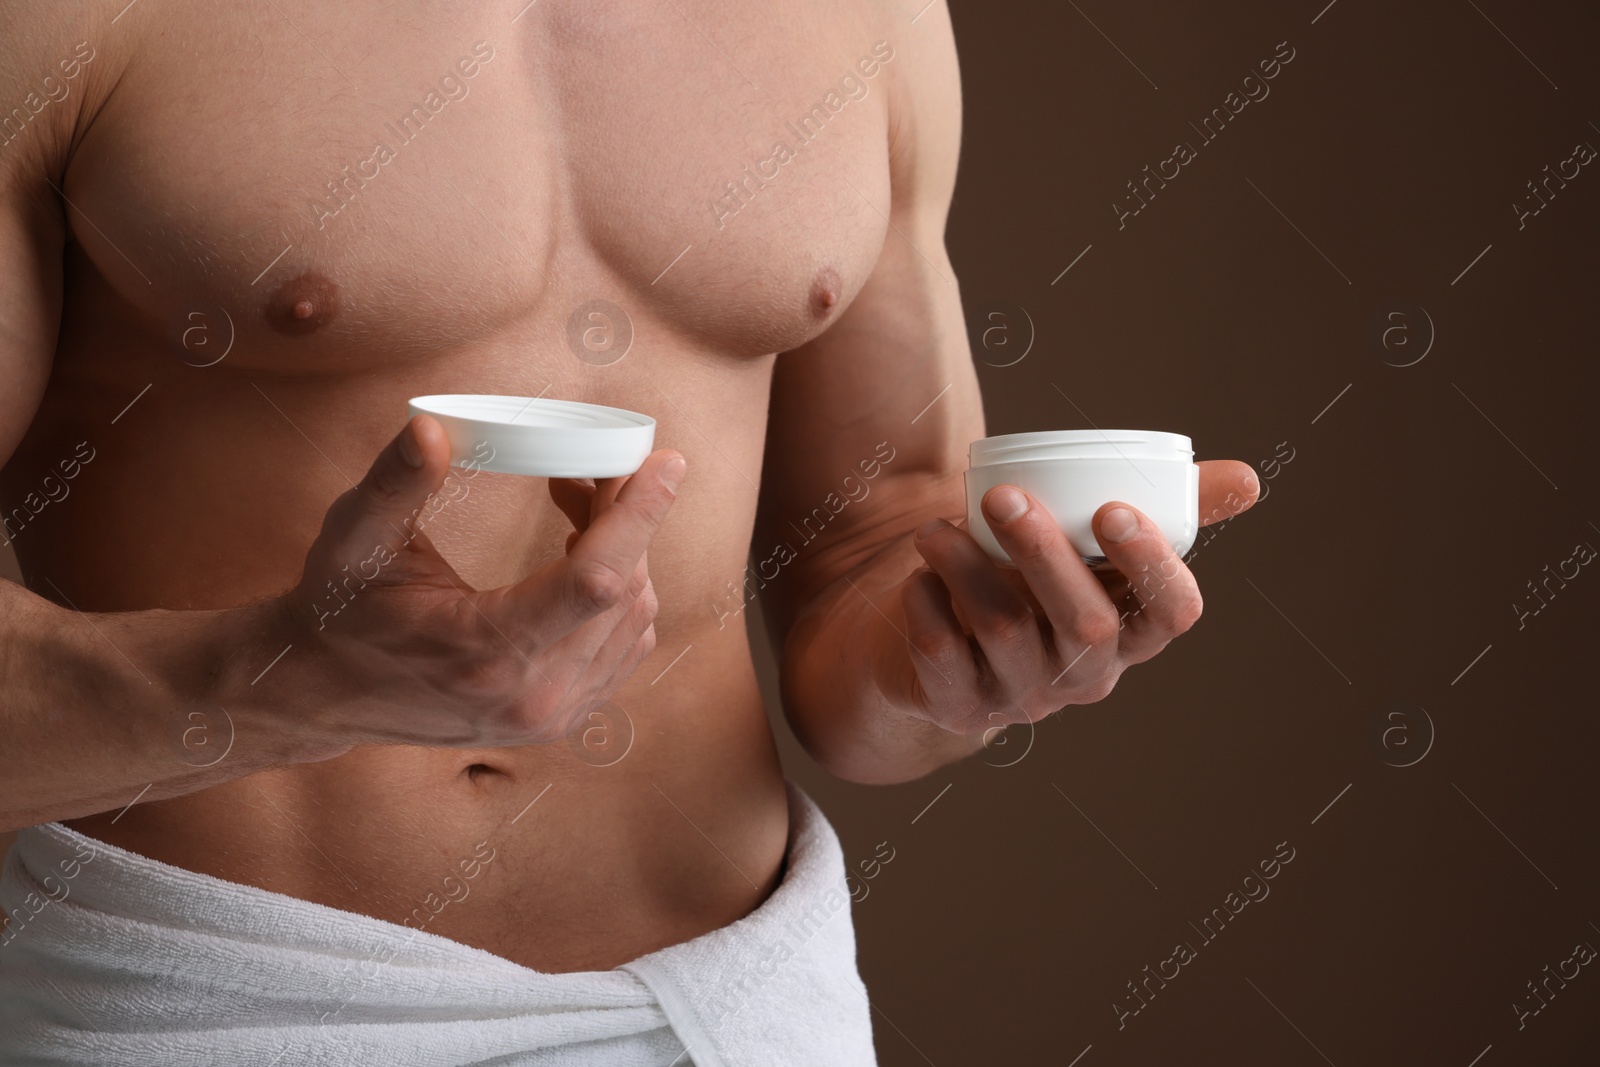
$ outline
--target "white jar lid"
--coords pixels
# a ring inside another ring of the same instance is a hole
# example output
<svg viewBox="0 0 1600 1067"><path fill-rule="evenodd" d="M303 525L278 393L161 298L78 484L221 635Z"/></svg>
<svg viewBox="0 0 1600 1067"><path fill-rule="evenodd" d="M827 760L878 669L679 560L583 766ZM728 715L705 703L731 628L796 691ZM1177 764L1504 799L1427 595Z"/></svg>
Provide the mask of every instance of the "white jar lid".
<svg viewBox="0 0 1600 1067"><path fill-rule="evenodd" d="M985 438L972 442L969 448L969 466L974 468L996 464L1042 460L1124 458L1193 461L1192 439L1183 435L1161 431L1088 429L1026 432Z"/></svg>
<svg viewBox="0 0 1600 1067"><path fill-rule="evenodd" d="M629 410L566 400L483 394L446 394L414 397L407 403L411 415L425 413L439 420L450 440L453 465L472 465L487 471L545 477L601 478L634 474L653 450L655 419Z"/></svg>

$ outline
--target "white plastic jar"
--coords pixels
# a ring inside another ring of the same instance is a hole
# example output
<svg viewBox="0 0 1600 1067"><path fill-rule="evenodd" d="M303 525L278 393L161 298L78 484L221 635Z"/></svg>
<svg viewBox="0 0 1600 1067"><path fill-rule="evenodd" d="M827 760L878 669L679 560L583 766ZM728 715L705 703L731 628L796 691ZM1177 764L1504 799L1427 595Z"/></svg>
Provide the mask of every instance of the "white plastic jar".
<svg viewBox="0 0 1600 1067"><path fill-rule="evenodd" d="M1158 431L1089 429L1030 432L991 437L972 442L969 451L969 468L965 473L968 531L994 560L1010 567L1010 558L996 541L980 506L986 491L1000 484L1017 485L1043 504L1085 562L1100 569L1110 567L1090 525L1094 514L1103 504L1116 500L1132 505L1157 525L1180 557L1192 547L1199 529L1199 472L1188 436Z"/></svg>

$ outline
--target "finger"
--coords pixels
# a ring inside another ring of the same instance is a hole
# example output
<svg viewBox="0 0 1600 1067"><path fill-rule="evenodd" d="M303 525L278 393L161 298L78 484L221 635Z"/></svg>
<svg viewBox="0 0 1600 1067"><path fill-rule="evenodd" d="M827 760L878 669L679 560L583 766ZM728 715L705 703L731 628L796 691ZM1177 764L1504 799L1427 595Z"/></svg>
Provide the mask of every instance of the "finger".
<svg viewBox="0 0 1600 1067"><path fill-rule="evenodd" d="M616 694L638 669L657 645L654 624L648 626L619 666L613 672L609 681L597 691L587 703L581 706L575 721L582 722L590 712L603 708Z"/></svg>
<svg viewBox="0 0 1600 1067"><path fill-rule="evenodd" d="M561 665L558 669L562 685L568 690L577 685L618 627L623 626L628 615L648 592L652 618L655 602L653 589L648 571L648 553L642 555L631 574L624 594L614 606L579 624L546 648L547 658Z"/></svg>
<svg viewBox="0 0 1600 1067"><path fill-rule="evenodd" d="M1195 578L1175 553L1157 526L1131 506L1113 501L1101 507L1092 520L1097 539L1105 551L1109 562L1126 578L1140 606L1126 619L1118 650L1123 663L1139 663L1152 657L1173 639L1191 628L1201 615L1203 604Z"/></svg>
<svg viewBox="0 0 1600 1067"><path fill-rule="evenodd" d="M912 666L931 711L948 715L958 710L973 711L981 702L976 665L969 639L954 611L948 589L932 568L920 567L906 579L901 588L901 601Z"/></svg>
<svg viewBox="0 0 1600 1067"><path fill-rule="evenodd" d="M552 644L587 621L612 609L637 594L634 572L671 506L686 469L682 456L671 449L655 452L621 488L613 504L592 520L565 558L514 585L493 592L489 605L523 634L523 639L538 645Z"/></svg>
<svg viewBox="0 0 1600 1067"><path fill-rule="evenodd" d="M441 425L429 415L414 415L381 452L356 487L343 495L329 511L323 533L333 535L338 545L348 545L367 553L380 543L395 551L416 537L430 517L429 498L441 489L450 471L450 445Z"/></svg>
<svg viewBox="0 0 1600 1067"><path fill-rule="evenodd" d="M1032 686L1040 676L1048 677L1050 658L1038 620L1029 602L1002 575L997 566L969 534L941 520L931 520L918 530L914 546L945 584L970 626L991 674L1003 691L1014 693Z"/></svg>
<svg viewBox="0 0 1600 1067"><path fill-rule="evenodd" d="M1231 460L1210 460L1196 463L1200 470L1199 509L1201 526L1230 518L1248 509L1258 500L1261 482L1248 464Z"/></svg>
<svg viewBox="0 0 1600 1067"><path fill-rule="evenodd" d="M658 636L653 621L645 629L636 642L633 648L614 673L612 680L599 696L600 701L610 699L637 670L656 648L658 641Z"/></svg>
<svg viewBox="0 0 1600 1067"><path fill-rule="evenodd" d="M1100 582L1089 569L1044 505L1016 486L1001 485L988 490L982 501L984 516L1000 545L1005 549L1050 622L1054 649L1062 668L1079 671L1078 678L1092 677L1097 657L1088 648L1116 649L1120 615Z"/></svg>
<svg viewBox="0 0 1600 1067"><path fill-rule="evenodd" d="M622 487L631 476L600 479L595 482L595 490L590 500L591 519L597 516L614 502Z"/></svg>
<svg viewBox="0 0 1600 1067"><path fill-rule="evenodd" d="M606 478L593 480L594 492L591 498L591 519L613 503L622 487L633 475ZM667 454L667 450L657 450L650 458L660 455Z"/></svg>
<svg viewBox="0 0 1600 1067"><path fill-rule="evenodd" d="M551 478L549 482L549 492L552 499L572 523L576 531L581 532L587 529L591 515L591 500L595 492L594 484L585 484L586 480L562 478Z"/></svg>
<svg viewBox="0 0 1600 1067"><path fill-rule="evenodd" d="M606 633L601 633L598 645L588 650L575 652L586 664L569 693L587 703L600 701L620 687L649 650L640 653L641 642L647 641L653 647L654 633L653 623L659 608L653 587L647 580L645 586ZM562 655L567 642L577 637L576 633L556 647L554 654ZM593 620L582 629L595 626L600 620Z"/></svg>

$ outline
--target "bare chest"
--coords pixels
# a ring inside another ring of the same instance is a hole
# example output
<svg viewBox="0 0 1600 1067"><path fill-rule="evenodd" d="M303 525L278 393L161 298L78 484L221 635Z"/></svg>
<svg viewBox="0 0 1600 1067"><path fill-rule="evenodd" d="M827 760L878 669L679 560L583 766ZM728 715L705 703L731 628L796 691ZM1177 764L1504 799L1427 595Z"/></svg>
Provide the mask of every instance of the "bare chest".
<svg viewBox="0 0 1600 1067"><path fill-rule="evenodd" d="M106 50L125 69L74 155L66 180L75 239L142 329L196 353L195 324L227 322L234 367L345 374L429 358L479 342L512 338L534 359L606 362L623 342L738 359L790 348L827 328L864 283L883 241L889 199L886 136L893 50L856 6L645 2L402 5L279 3L155 7L127 28L138 45Z"/></svg>

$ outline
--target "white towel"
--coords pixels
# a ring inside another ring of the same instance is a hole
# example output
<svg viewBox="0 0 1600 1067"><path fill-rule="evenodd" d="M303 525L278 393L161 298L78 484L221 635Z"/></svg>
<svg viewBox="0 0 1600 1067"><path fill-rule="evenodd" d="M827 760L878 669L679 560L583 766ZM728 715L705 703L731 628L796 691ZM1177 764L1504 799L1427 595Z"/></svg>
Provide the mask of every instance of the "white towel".
<svg viewBox="0 0 1600 1067"><path fill-rule="evenodd" d="M409 1067L559 1065L563 1067L871 1067L875 1064L866 992L855 966L855 942L841 849L833 829L811 798L789 783L791 821L785 878L756 912L726 927L606 971L546 974L441 936L185 870L105 844L54 822L22 831L0 874L0 905L12 919L0 948L0 1063L179 1067L385 1064Z"/></svg>

